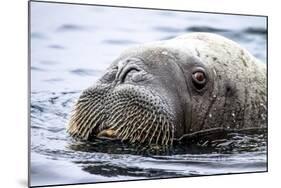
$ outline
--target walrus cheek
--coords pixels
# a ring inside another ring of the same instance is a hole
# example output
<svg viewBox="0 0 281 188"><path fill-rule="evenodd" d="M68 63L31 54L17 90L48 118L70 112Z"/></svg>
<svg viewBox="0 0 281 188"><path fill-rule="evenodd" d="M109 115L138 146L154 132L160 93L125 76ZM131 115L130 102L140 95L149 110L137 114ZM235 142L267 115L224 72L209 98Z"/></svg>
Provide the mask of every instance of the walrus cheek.
<svg viewBox="0 0 281 188"><path fill-rule="evenodd" d="M179 138L181 136L185 133L185 128L186 124L185 119L185 108L186 104L187 103L183 102L183 96L179 95L179 93L177 90L177 88L169 87L170 88L166 87L165 86L166 90L160 92L165 96L165 97L167 101L167 104L169 104L169 108L174 118L173 117L173 122L176 128L175 129L174 136L175 138Z"/></svg>

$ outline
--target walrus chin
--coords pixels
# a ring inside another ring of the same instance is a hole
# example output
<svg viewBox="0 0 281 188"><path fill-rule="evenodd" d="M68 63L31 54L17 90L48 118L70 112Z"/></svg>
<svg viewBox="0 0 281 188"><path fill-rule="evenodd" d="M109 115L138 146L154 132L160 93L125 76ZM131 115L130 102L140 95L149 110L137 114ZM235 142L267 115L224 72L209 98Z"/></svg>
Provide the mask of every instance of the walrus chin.
<svg viewBox="0 0 281 188"><path fill-rule="evenodd" d="M173 144L175 127L174 118L171 107L165 99L156 92L153 91L142 86L125 85L110 86L103 84L99 84L84 91L78 100L73 111L70 121L68 131L72 136L84 140L90 140L99 137L105 137L109 139L117 139L123 141L128 141L129 143L148 144L152 144L164 146L170 146Z"/></svg>

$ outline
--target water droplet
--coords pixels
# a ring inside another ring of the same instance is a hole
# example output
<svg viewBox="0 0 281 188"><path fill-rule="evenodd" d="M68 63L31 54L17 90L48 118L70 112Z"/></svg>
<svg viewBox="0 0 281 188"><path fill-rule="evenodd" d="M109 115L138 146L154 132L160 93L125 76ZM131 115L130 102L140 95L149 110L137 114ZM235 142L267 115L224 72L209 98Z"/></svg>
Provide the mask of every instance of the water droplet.
<svg viewBox="0 0 281 188"><path fill-rule="evenodd" d="M209 117L212 118L212 114L209 114Z"/></svg>
<svg viewBox="0 0 281 188"><path fill-rule="evenodd" d="M235 117L235 113L232 113L232 116Z"/></svg>
<svg viewBox="0 0 281 188"><path fill-rule="evenodd" d="M263 120L265 120L266 119L265 114L261 114L262 121Z"/></svg>
<svg viewBox="0 0 281 188"><path fill-rule="evenodd" d="M164 55L168 55L168 52L166 51L162 51L163 56Z"/></svg>

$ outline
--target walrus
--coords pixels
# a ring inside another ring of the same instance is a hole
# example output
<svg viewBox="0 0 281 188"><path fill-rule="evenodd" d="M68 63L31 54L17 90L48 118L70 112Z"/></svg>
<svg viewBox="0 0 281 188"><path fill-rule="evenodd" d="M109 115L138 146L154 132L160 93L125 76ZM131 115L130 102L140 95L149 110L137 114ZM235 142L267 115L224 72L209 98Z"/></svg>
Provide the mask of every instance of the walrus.
<svg viewBox="0 0 281 188"><path fill-rule="evenodd" d="M228 130L258 129L267 127L267 109L266 66L238 44L224 37L215 34L205 33L191 33L167 40L153 42L135 46L124 51L111 65L103 76L92 86L83 91L74 107L69 123L68 132L71 136L84 140L88 140L98 137L112 138L131 143L148 144L163 146L172 146L174 141L188 135L215 129Z"/></svg>

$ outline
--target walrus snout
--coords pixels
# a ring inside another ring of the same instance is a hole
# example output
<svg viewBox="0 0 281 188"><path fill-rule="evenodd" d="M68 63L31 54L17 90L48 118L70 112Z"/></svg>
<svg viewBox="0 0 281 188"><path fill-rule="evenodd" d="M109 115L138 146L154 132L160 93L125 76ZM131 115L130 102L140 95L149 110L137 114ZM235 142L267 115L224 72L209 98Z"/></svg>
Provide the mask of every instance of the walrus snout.
<svg viewBox="0 0 281 188"><path fill-rule="evenodd" d="M118 139L123 141L127 140L132 143L136 142L139 143L152 143L158 145L172 145L174 134L174 116L171 109L169 109L169 105L160 94L143 86L137 85L122 84L112 87L110 85L100 84L83 92L75 106L74 112L69 123L70 125L68 131L72 136L88 140L94 137L100 137L112 139Z"/></svg>

